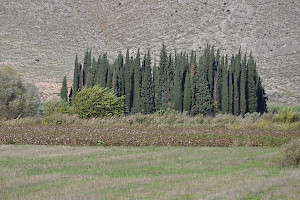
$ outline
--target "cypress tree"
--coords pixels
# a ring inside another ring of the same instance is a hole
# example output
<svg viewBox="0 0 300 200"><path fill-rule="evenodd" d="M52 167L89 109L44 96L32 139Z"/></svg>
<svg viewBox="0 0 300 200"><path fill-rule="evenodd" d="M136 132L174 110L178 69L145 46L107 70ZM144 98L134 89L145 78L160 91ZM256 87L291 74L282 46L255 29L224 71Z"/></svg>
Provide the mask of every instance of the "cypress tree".
<svg viewBox="0 0 300 200"><path fill-rule="evenodd" d="M132 72L133 74L131 59L130 61L129 49L127 49L125 61L125 66L124 64L125 70L125 104L129 110L130 111L131 111L132 103Z"/></svg>
<svg viewBox="0 0 300 200"><path fill-rule="evenodd" d="M96 83L96 75L99 67L98 63L95 59L94 57L92 60L92 66L90 72L90 79L88 87L93 87Z"/></svg>
<svg viewBox="0 0 300 200"><path fill-rule="evenodd" d="M132 109L133 113L137 113L141 112L141 100L140 96L141 84L141 74L140 69L141 71L140 60L140 54L139 49L136 56L136 57L133 62L134 74L133 79L134 77L133 84L133 105Z"/></svg>
<svg viewBox="0 0 300 200"><path fill-rule="evenodd" d="M184 91L183 106L183 110L189 113L190 113L192 101L192 95L191 84L190 71L188 70L185 77Z"/></svg>
<svg viewBox="0 0 300 200"><path fill-rule="evenodd" d="M182 112L182 106L183 102L182 93L182 74L181 69L185 67L184 66L185 62L180 62L182 59L183 61L185 60L184 57L181 57L180 60L178 59L176 53L175 55L175 67L174 84L174 109L180 111L178 112ZM179 65L182 64L184 65Z"/></svg>
<svg viewBox="0 0 300 200"><path fill-rule="evenodd" d="M267 111L267 102L266 104L267 99L264 88L263 88L260 77L258 80L258 88L257 92L258 102L258 107L257 112L263 113Z"/></svg>
<svg viewBox="0 0 300 200"><path fill-rule="evenodd" d="M74 68L73 81L73 89L72 98L75 98L76 94L79 89L79 82L80 70L78 61L78 57L76 53L75 64Z"/></svg>
<svg viewBox="0 0 300 200"><path fill-rule="evenodd" d="M193 114L197 114L200 113L206 115L212 115L213 113L213 100L212 96L210 92L208 79L207 74L206 72L205 74L205 68L206 61L205 63L205 58L201 57L199 63L199 67L196 67L194 77L199 77L197 78L199 79L194 81L194 89L195 93L194 94L195 102Z"/></svg>
<svg viewBox="0 0 300 200"><path fill-rule="evenodd" d="M113 85L112 83L113 79L113 66L112 65L108 65L107 74L107 78L106 87L111 89ZM100 85L101 87L101 84Z"/></svg>
<svg viewBox="0 0 300 200"><path fill-rule="evenodd" d="M69 96L68 94L69 104L71 105L72 104L72 100L73 90L71 85Z"/></svg>
<svg viewBox="0 0 300 200"><path fill-rule="evenodd" d="M229 95L228 80L229 82L228 75L228 58L226 54L225 60L224 62L224 57L223 55L221 63L222 69L222 98L221 103L222 101L221 109L222 107L222 113L229 113Z"/></svg>
<svg viewBox="0 0 300 200"><path fill-rule="evenodd" d="M148 50L148 54L144 56L144 58L142 70L142 76L141 95L141 109L143 113L148 114L153 113L155 110L155 96L154 85L152 76L151 63L150 50Z"/></svg>
<svg viewBox="0 0 300 200"><path fill-rule="evenodd" d="M123 57L123 56L120 51L117 59L115 60L114 65L113 83L113 85L114 91L117 97L119 97L125 95L124 74Z"/></svg>
<svg viewBox="0 0 300 200"><path fill-rule="evenodd" d="M246 102L246 87L247 77L246 64L247 60L246 59L246 54L245 52L244 58L242 62L241 68L241 72L240 87L240 113L243 117L247 111Z"/></svg>
<svg viewBox="0 0 300 200"><path fill-rule="evenodd" d="M215 58L214 69L214 84L213 91L214 107L215 109L219 109L221 106L220 104L221 96L222 72L222 67L220 65L220 52L218 48L217 53Z"/></svg>
<svg viewBox="0 0 300 200"><path fill-rule="evenodd" d="M161 109L165 107L167 105L165 105L168 101L168 87L167 85L169 84L167 68L168 68L168 56L167 54L165 45L163 44L160 54L160 59L157 73L158 77L157 86L157 109Z"/></svg>
<svg viewBox="0 0 300 200"><path fill-rule="evenodd" d="M214 47L212 47L208 55L208 79L210 91L211 94L213 94L214 86L214 78L215 66L215 62Z"/></svg>
<svg viewBox="0 0 300 200"><path fill-rule="evenodd" d="M91 63L91 51L86 51L84 59L83 71L82 75L84 76L82 76L83 80L83 85L85 86L89 86L90 77Z"/></svg>
<svg viewBox="0 0 300 200"><path fill-rule="evenodd" d="M234 115L239 115L240 111L240 90L239 86L240 82L241 62L241 53L239 49L239 53L235 56L234 63L234 106Z"/></svg>
<svg viewBox="0 0 300 200"><path fill-rule="evenodd" d="M99 68L100 75L99 73L99 83L100 87L107 87L108 75L109 62L107 58L107 53L104 53L102 56Z"/></svg>
<svg viewBox="0 0 300 200"><path fill-rule="evenodd" d="M258 108L258 104L257 91L258 87L257 86L257 78L255 62L254 61L252 55L250 55L250 57L248 60L248 97L248 111L251 113L256 112Z"/></svg>
<svg viewBox="0 0 300 200"><path fill-rule="evenodd" d="M229 71L229 83L228 81L229 89L229 114L233 114L233 105L234 101L233 100L234 96L233 93L234 95L233 89L234 91L233 83L234 79L233 81L234 65L234 59L235 59L234 55L232 55Z"/></svg>
<svg viewBox="0 0 300 200"><path fill-rule="evenodd" d="M60 91L60 96L62 100L67 102L68 100L68 93L67 82L66 77L65 75L62 82L61 93Z"/></svg>
<svg viewBox="0 0 300 200"><path fill-rule="evenodd" d="M83 87L84 77L83 68L80 62L79 65L79 72L80 70L79 79L79 89L80 91Z"/></svg>

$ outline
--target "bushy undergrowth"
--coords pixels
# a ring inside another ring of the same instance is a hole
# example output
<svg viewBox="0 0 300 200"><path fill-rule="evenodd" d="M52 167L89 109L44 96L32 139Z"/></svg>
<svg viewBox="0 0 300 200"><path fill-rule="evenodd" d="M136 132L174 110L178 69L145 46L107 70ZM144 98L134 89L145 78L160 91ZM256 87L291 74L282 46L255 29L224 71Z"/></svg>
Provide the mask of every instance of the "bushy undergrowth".
<svg viewBox="0 0 300 200"><path fill-rule="evenodd" d="M300 137L297 138L292 140L288 143L282 146L280 158L280 165L284 167L289 166L293 166L300 167Z"/></svg>

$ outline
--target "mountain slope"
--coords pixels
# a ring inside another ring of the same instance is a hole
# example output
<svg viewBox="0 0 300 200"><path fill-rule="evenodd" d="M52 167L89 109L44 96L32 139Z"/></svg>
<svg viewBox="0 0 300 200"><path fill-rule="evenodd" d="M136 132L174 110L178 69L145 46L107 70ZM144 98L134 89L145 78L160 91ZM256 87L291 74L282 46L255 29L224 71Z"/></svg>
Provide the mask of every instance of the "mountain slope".
<svg viewBox="0 0 300 200"><path fill-rule="evenodd" d="M0 56L0 63L11 63L22 73L24 78L36 82L38 86L47 83L54 84L61 81L64 75L68 75L69 83L71 81L74 59L77 52L82 59L84 51L88 48L92 50L97 57L100 52L107 51L111 60L120 51L125 51L128 46L133 52L140 48L143 53L150 47L157 61L162 42L164 42L169 50L189 50L201 51L207 42L221 48L222 53L234 53L240 48L255 56L261 76L269 94L270 100L300 104L300 1L288 0L284 1L278 0L243 0L239 1L229 0L220 1L212 0L167 0L163 1L155 0L122 0L118 1L104 0L51 0L47 1L31 0L25 0L21 2L16 0L2 0L3 4L0 8L0 47L2 52Z"/></svg>

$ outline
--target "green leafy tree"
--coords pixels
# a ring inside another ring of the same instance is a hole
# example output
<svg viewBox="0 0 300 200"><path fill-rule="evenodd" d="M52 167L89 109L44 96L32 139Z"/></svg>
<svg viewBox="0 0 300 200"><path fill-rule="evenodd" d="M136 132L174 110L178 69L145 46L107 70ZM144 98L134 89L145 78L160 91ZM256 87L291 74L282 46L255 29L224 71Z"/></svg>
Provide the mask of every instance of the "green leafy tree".
<svg viewBox="0 0 300 200"><path fill-rule="evenodd" d="M68 99L68 92L67 83L66 76L64 76L62 83L62 85L60 93L61 100L66 101L67 103Z"/></svg>
<svg viewBox="0 0 300 200"><path fill-rule="evenodd" d="M25 117L30 116L34 116L42 114L43 110L42 103L41 105L39 94L37 90L33 84L23 83L20 76L17 71L12 68L8 66L2 66L0 69L0 114L1 112L0 118L8 119L12 119L16 118L21 115Z"/></svg>
<svg viewBox="0 0 300 200"><path fill-rule="evenodd" d="M118 116L123 116L126 109L124 102L124 96L120 97L116 97L113 91L109 89L101 87L97 85L92 88L88 88L84 87L80 92L78 92L73 102L73 109L74 113L79 115L79 117L88 119L90 118Z"/></svg>

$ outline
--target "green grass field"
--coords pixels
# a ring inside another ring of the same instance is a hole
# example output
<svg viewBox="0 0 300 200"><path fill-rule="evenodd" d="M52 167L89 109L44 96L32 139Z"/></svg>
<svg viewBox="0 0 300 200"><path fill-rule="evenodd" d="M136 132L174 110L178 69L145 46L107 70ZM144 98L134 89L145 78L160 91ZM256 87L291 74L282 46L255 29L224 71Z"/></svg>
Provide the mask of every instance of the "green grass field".
<svg viewBox="0 0 300 200"><path fill-rule="evenodd" d="M83 147L61 146L34 146L12 145L0 145L0 199L300 199L300 168L279 168L274 161L279 152L279 148L263 147L258 148L242 147L221 148L217 147L188 148L184 147Z"/></svg>

